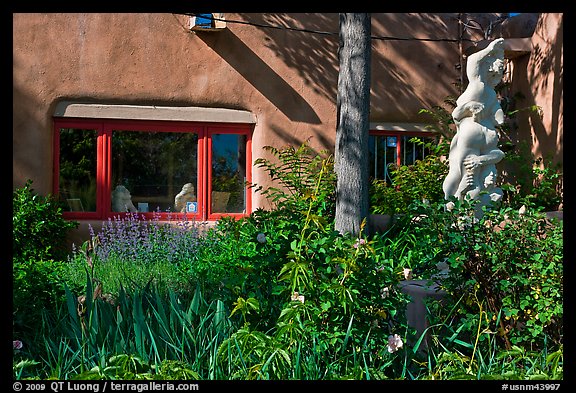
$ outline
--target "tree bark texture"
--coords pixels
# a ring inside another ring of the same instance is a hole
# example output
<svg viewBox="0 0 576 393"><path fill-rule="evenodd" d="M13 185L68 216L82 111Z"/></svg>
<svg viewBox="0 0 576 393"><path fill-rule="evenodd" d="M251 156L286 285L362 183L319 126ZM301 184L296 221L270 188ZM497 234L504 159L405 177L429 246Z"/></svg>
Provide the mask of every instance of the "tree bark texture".
<svg viewBox="0 0 576 393"><path fill-rule="evenodd" d="M335 229L342 233L360 234L362 221L369 216L368 148L370 100L371 46L371 23L370 14L364 13L340 13L340 28L339 69L337 101L338 120L336 133L335 156L335 168L337 176L336 196ZM368 234L368 224L363 233Z"/></svg>

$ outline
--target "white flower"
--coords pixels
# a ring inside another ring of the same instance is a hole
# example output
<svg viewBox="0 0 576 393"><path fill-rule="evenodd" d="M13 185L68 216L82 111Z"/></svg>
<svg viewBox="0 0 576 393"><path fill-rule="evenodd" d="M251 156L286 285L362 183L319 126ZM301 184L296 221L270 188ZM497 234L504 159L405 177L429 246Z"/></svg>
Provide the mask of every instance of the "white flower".
<svg viewBox="0 0 576 393"><path fill-rule="evenodd" d="M266 243L267 240L265 234L261 233L260 232L257 236L257 241L260 243Z"/></svg>
<svg viewBox="0 0 576 393"><path fill-rule="evenodd" d="M420 215L413 217L411 220L412 223L417 223L421 221L428 216L425 214L420 214Z"/></svg>
<svg viewBox="0 0 576 393"><path fill-rule="evenodd" d="M386 287L381 290L381 298L384 299L388 297L389 295L389 289L390 288Z"/></svg>
<svg viewBox="0 0 576 393"><path fill-rule="evenodd" d="M388 341L387 349L389 353L393 353L403 347L403 342L400 336L396 334L389 336Z"/></svg>
<svg viewBox="0 0 576 393"><path fill-rule="evenodd" d="M404 278L407 280L411 280L412 278L412 269L408 268L404 268L403 271Z"/></svg>
<svg viewBox="0 0 576 393"><path fill-rule="evenodd" d="M524 205L522 205L518 212L520 216L521 215L524 215L526 212L526 206Z"/></svg>
<svg viewBox="0 0 576 393"><path fill-rule="evenodd" d="M18 340L13 340L13 349L19 350L22 349L23 345L22 341Z"/></svg>
<svg viewBox="0 0 576 393"><path fill-rule="evenodd" d="M294 301L301 301L299 302L304 303L305 298L304 295L299 295L299 293L298 292L294 292L292 296L291 295L291 300Z"/></svg>

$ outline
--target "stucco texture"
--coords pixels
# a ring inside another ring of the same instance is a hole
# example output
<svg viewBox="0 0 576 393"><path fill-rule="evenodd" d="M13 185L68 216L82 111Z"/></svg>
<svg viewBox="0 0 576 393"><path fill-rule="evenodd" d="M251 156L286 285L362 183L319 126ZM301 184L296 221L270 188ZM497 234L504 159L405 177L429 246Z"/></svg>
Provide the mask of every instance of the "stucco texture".
<svg viewBox="0 0 576 393"><path fill-rule="evenodd" d="M45 194L52 192L54 161L52 119L56 105L62 101L105 104L207 107L249 111L256 119L253 135L252 159L265 156L264 145L279 147L289 144L298 144L308 139L314 148L334 150L337 114L338 46L338 14L246 13L228 13L226 28L216 32L196 32L189 29L190 15L157 13L15 13L13 17L13 188L23 187L27 179L33 179L35 191ZM396 13L380 14L372 14L371 122L421 123L431 121L419 110L442 104L447 97L457 97L464 59L461 48L455 40L460 34L457 14ZM515 60L515 88L529 92L529 101L546 109L540 118L530 117L518 133L531 134L539 152L553 151L562 158L562 14L546 14L538 22L532 40L534 50L530 54ZM254 167L253 182L268 185L267 174ZM263 198L253 195L253 208L266 205ZM436 41L410 39L440 39Z"/></svg>

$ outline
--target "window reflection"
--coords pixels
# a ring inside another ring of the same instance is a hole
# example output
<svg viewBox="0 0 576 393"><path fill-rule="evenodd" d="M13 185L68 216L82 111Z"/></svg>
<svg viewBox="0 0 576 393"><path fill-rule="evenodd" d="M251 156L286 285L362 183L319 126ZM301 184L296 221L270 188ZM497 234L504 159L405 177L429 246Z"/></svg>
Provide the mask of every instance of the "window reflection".
<svg viewBox="0 0 576 393"><path fill-rule="evenodd" d="M57 179L55 192L67 208L64 212L67 218L112 218L119 212L161 213L162 218L170 217L168 213L190 213L195 220L217 219L220 214L249 214L250 195L246 193L246 181L250 176L251 167L246 165L249 155L247 146L250 142L249 127L242 125L209 125L190 122L138 121L119 121L104 119L55 119L54 126L58 149L56 153Z"/></svg>
<svg viewBox="0 0 576 393"><path fill-rule="evenodd" d="M197 205L186 202L196 202L198 163L197 157L198 141L198 135L194 133L171 132L113 131L112 140L112 189L122 186L130 193L132 205L140 212L178 212L187 211L193 213ZM113 203L113 211L126 211L124 206L129 206L128 202L117 206Z"/></svg>
<svg viewBox="0 0 576 393"><path fill-rule="evenodd" d="M424 146L413 141L414 136L406 135L397 136L381 135L369 135L369 163L370 177L374 179L385 179L388 183L392 183L392 173L395 166L400 165L410 165L414 164L416 160L421 160L425 157L426 153ZM420 140L430 141L432 138L419 137Z"/></svg>
<svg viewBox="0 0 576 393"><path fill-rule="evenodd" d="M68 211L81 212L96 212L96 201L97 139L98 133L94 130L89 130L66 128L61 128L59 132L60 153L59 166L59 197Z"/></svg>
<svg viewBox="0 0 576 393"><path fill-rule="evenodd" d="M211 208L212 213L242 213L246 211L246 196L245 192L246 172L246 149L247 137L244 135L230 134L212 134L212 159L211 196L212 205Z"/></svg>

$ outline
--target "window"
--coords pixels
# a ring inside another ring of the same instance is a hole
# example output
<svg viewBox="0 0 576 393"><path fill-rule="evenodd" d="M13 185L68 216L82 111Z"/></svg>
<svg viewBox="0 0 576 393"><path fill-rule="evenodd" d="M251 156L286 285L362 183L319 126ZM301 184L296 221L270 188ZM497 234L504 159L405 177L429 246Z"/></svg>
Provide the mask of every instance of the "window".
<svg viewBox="0 0 576 393"><path fill-rule="evenodd" d="M417 160L423 159L429 152L422 145L415 143L411 140L416 137L425 141L434 141L436 136L429 131L399 131L377 130L371 130L369 138L369 176L373 179L383 179L390 183L392 182L391 172L394 166L407 165L413 164Z"/></svg>
<svg viewBox="0 0 576 393"><path fill-rule="evenodd" d="M54 194L58 195L67 208L63 216L72 219L106 218L129 212L140 212L146 217L156 214L163 216L177 214L200 220L215 219L224 215L243 216L250 214L251 200L246 185L251 179L251 124L222 124L173 121L56 118L54 122L56 154Z"/></svg>

